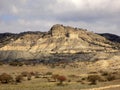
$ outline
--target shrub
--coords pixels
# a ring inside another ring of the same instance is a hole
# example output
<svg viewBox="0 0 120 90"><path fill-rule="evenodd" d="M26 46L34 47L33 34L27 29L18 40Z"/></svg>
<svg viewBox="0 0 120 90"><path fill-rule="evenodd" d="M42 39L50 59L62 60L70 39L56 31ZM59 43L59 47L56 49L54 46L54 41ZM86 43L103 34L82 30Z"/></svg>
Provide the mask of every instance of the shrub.
<svg viewBox="0 0 120 90"><path fill-rule="evenodd" d="M57 79L59 81L59 85L62 85L65 80L66 82L67 78L64 76L58 76Z"/></svg>
<svg viewBox="0 0 120 90"><path fill-rule="evenodd" d="M52 75L52 72L47 72L46 75Z"/></svg>
<svg viewBox="0 0 120 90"><path fill-rule="evenodd" d="M23 79L22 75L18 75L18 77L17 75L15 79L17 83L21 83Z"/></svg>
<svg viewBox="0 0 120 90"><path fill-rule="evenodd" d="M38 72L35 72L35 76L34 74L35 78L40 78L40 76Z"/></svg>
<svg viewBox="0 0 120 90"><path fill-rule="evenodd" d="M52 74L52 77L56 82L59 75L58 74L54 74L53 76Z"/></svg>
<svg viewBox="0 0 120 90"><path fill-rule="evenodd" d="M9 65L14 66L23 66L23 63L22 62L12 61L14 62L10 62Z"/></svg>
<svg viewBox="0 0 120 90"><path fill-rule="evenodd" d="M4 73L0 75L0 82L4 84L5 83L9 83L13 81L13 80L12 76L5 73Z"/></svg>
<svg viewBox="0 0 120 90"><path fill-rule="evenodd" d="M35 78L39 78L41 77L37 74L36 73Z"/></svg>
<svg viewBox="0 0 120 90"><path fill-rule="evenodd" d="M18 66L23 66L23 64L24 63L20 62L19 61Z"/></svg>
<svg viewBox="0 0 120 90"><path fill-rule="evenodd" d="M74 78L78 78L79 76L72 74L74 75L70 75L67 77Z"/></svg>
<svg viewBox="0 0 120 90"><path fill-rule="evenodd" d="M71 82L70 78L68 81L69 82Z"/></svg>
<svg viewBox="0 0 120 90"><path fill-rule="evenodd" d="M115 74L113 75L115 75L115 79L120 79L120 73L119 72Z"/></svg>
<svg viewBox="0 0 120 90"><path fill-rule="evenodd" d="M103 76L107 76L109 73L110 72L104 71L100 71L101 75Z"/></svg>
<svg viewBox="0 0 120 90"><path fill-rule="evenodd" d="M30 73L27 77L27 80L31 80L31 76Z"/></svg>
<svg viewBox="0 0 120 90"><path fill-rule="evenodd" d="M103 76L107 79L105 80L111 81L117 79L119 79L120 77L119 73L117 72L111 72L103 71L101 72L100 72L102 76Z"/></svg>
<svg viewBox="0 0 120 90"><path fill-rule="evenodd" d="M25 64L23 65L29 66L27 65L32 65L32 62L27 61L23 63Z"/></svg>
<svg viewBox="0 0 120 90"><path fill-rule="evenodd" d="M51 68L55 68L56 67L55 64L51 64L50 66Z"/></svg>
<svg viewBox="0 0 120 90"><path fill-rule="evenodd" d="M115 75L110 74L109 73L106 77L108 81L111 81L116 79Z"/></svg>
<svg viewBox="0 0 120 90"><path fill-rule="evenodd" d="M4 65L3 64L3 62L0 62L0 66Z"/></svg>
<svg viewBox="0 0 120 90"><path fill-rule="evenodd" d="M81 80L86 80L86 77L82 77Z"/></svg>
<svg viewBox="0 0 120 90"><path fill-rule="evenodd" d="M30 72L31 77L32 76L35 76L36 73L32 72Z"/></svg>
<svg viewBox="0 0 120 90"><path fill-rule="evenodd" d="M87 79L88 79L88 81L92 82L90 84L92 85L96 85L97 83L97 81L101 81L102 79L102 77L98 75L89 75Z"/></svg>
<svg viewBox="0 0 120 90"><path fill-rule="evenodd" d="M17 62L10 62L9 65L12 66L17 66L18 65Z"/></svg>
<svg viewBox="0 0 120 90"><path fill-rule="evenodd" d="M26 71L25 71L21 73L22 76L27 77L30 73Z"/></svg>

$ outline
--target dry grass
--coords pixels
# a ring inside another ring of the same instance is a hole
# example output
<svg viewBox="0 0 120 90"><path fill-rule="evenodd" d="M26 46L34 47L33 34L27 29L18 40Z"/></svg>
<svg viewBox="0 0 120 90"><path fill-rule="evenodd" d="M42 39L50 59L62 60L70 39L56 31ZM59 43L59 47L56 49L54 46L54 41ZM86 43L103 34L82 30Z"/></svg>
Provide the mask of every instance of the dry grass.
<svg viewBox="0 0 120 90"><path fill-rule="evenodd" d="M17 85L13 84L8 84L6 85L0 84L0 90L78 90L83 89L94 88L104 86L115 84L120 84L120 82L115 83L115 81L105 82L100 82L96 85L89 85L87 81L86 82L86 77L89 75L91 75L91 72L101 73L99 71L102 69L98 68L100 69L95 69L99 67L100 67L98 63L99 62L92 63L94 62L77 62L74 64L70 64L66 66L66 68L55 66L55 68L50 68L50 66L40 65L30 66L26 66L24 65L20 67L18 66L15 67L15 66L4 65L0 66L0 74L5 73L7 73L13 76L14 77L21 74L23 72L37 72L37 74L39 78L31 78L31 80L30 81L26 80L21 83L17 83ZM66 81L65 82L63 86L57 86L57 83L59 82L48 82L48 76L49 78L54 74L63 75L67 77L68 80ZM77 67L73 66L76 65L77 65ZM107 71L106 68L105 70ZM112 65L113 67L113 64ZM41 76L42 75L44 76Z"/></svg>

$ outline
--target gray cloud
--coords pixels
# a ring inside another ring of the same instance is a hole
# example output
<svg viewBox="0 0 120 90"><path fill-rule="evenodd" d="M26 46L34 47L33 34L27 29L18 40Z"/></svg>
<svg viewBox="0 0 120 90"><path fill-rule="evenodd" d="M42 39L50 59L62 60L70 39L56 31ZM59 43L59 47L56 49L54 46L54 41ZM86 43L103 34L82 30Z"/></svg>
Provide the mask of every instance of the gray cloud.
<svg viewBox="0 0 120 90"><path fill-rule="evenodd" d="M120 12L120 0L33 0L0 0L0 32L18 32L31 30L36 31L48 31L53 24L57 24L58 23L66 25L70 25L75 27L86 28L91 31L105 33L103 32L114 33L120 35L119 29L120 27L119 22L120 24L120 18L119 20Z"/></svg>

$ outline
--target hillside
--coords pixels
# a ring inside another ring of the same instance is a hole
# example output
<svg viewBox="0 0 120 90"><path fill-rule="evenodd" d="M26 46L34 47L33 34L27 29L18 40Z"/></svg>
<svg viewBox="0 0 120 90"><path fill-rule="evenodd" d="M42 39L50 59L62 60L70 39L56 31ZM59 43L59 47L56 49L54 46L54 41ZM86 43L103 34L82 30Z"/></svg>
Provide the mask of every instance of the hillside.
<svg viewBox="0 0 120 90"><path fill-rule="evenodd" d="M74 28L69 26L65 26L57 24L56 24L47 32L25 32L18 34L9 34L11 33L5 34L0 34L0 60L14 60L18 59L25 60L34 60L34 59L42 61L45 60L47 61L52 60L61 61L61 60L65 61L69 60L101 60L99 59L106 60L111 59L115 57L118 57L114 59L118 59L119 56L120 58L120 43L113 42L101 35L90 32L85 29L78 28Z"/></svg>
<svg viewBox="0 0 120 90"><path fill-rule="evenodd" d="M120 43L120 36L118 36L113 34L107 33L102 33L104 34L100 34L100 35L105 37L106 38L111 41Z"/></svg>

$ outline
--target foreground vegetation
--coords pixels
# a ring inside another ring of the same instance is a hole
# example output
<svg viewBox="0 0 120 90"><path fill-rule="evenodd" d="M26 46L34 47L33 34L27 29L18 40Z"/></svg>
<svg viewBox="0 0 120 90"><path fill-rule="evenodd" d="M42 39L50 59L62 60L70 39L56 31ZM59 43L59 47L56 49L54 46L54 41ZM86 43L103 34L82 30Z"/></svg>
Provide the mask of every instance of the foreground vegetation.
<svg viewBox="0 0 120 90"><path fill-rule="evenodd" d="M74 63L64 64L66 63L55 64L51 64L47 65L43 64L36 65L32 64L28 65L19 63L17 63L17 65L14 63L5 65L3 64L0 65L0 88L1 86L0 90L74 90L74 89L76 90L92 88L100 87L110 85L116 84L120 84L120 72L118 69L114 70L107 70L92 68L88 67L90 68L88 69L84 67L89 65L89 63L87 62L82 62L78 64Z"/></svg>

